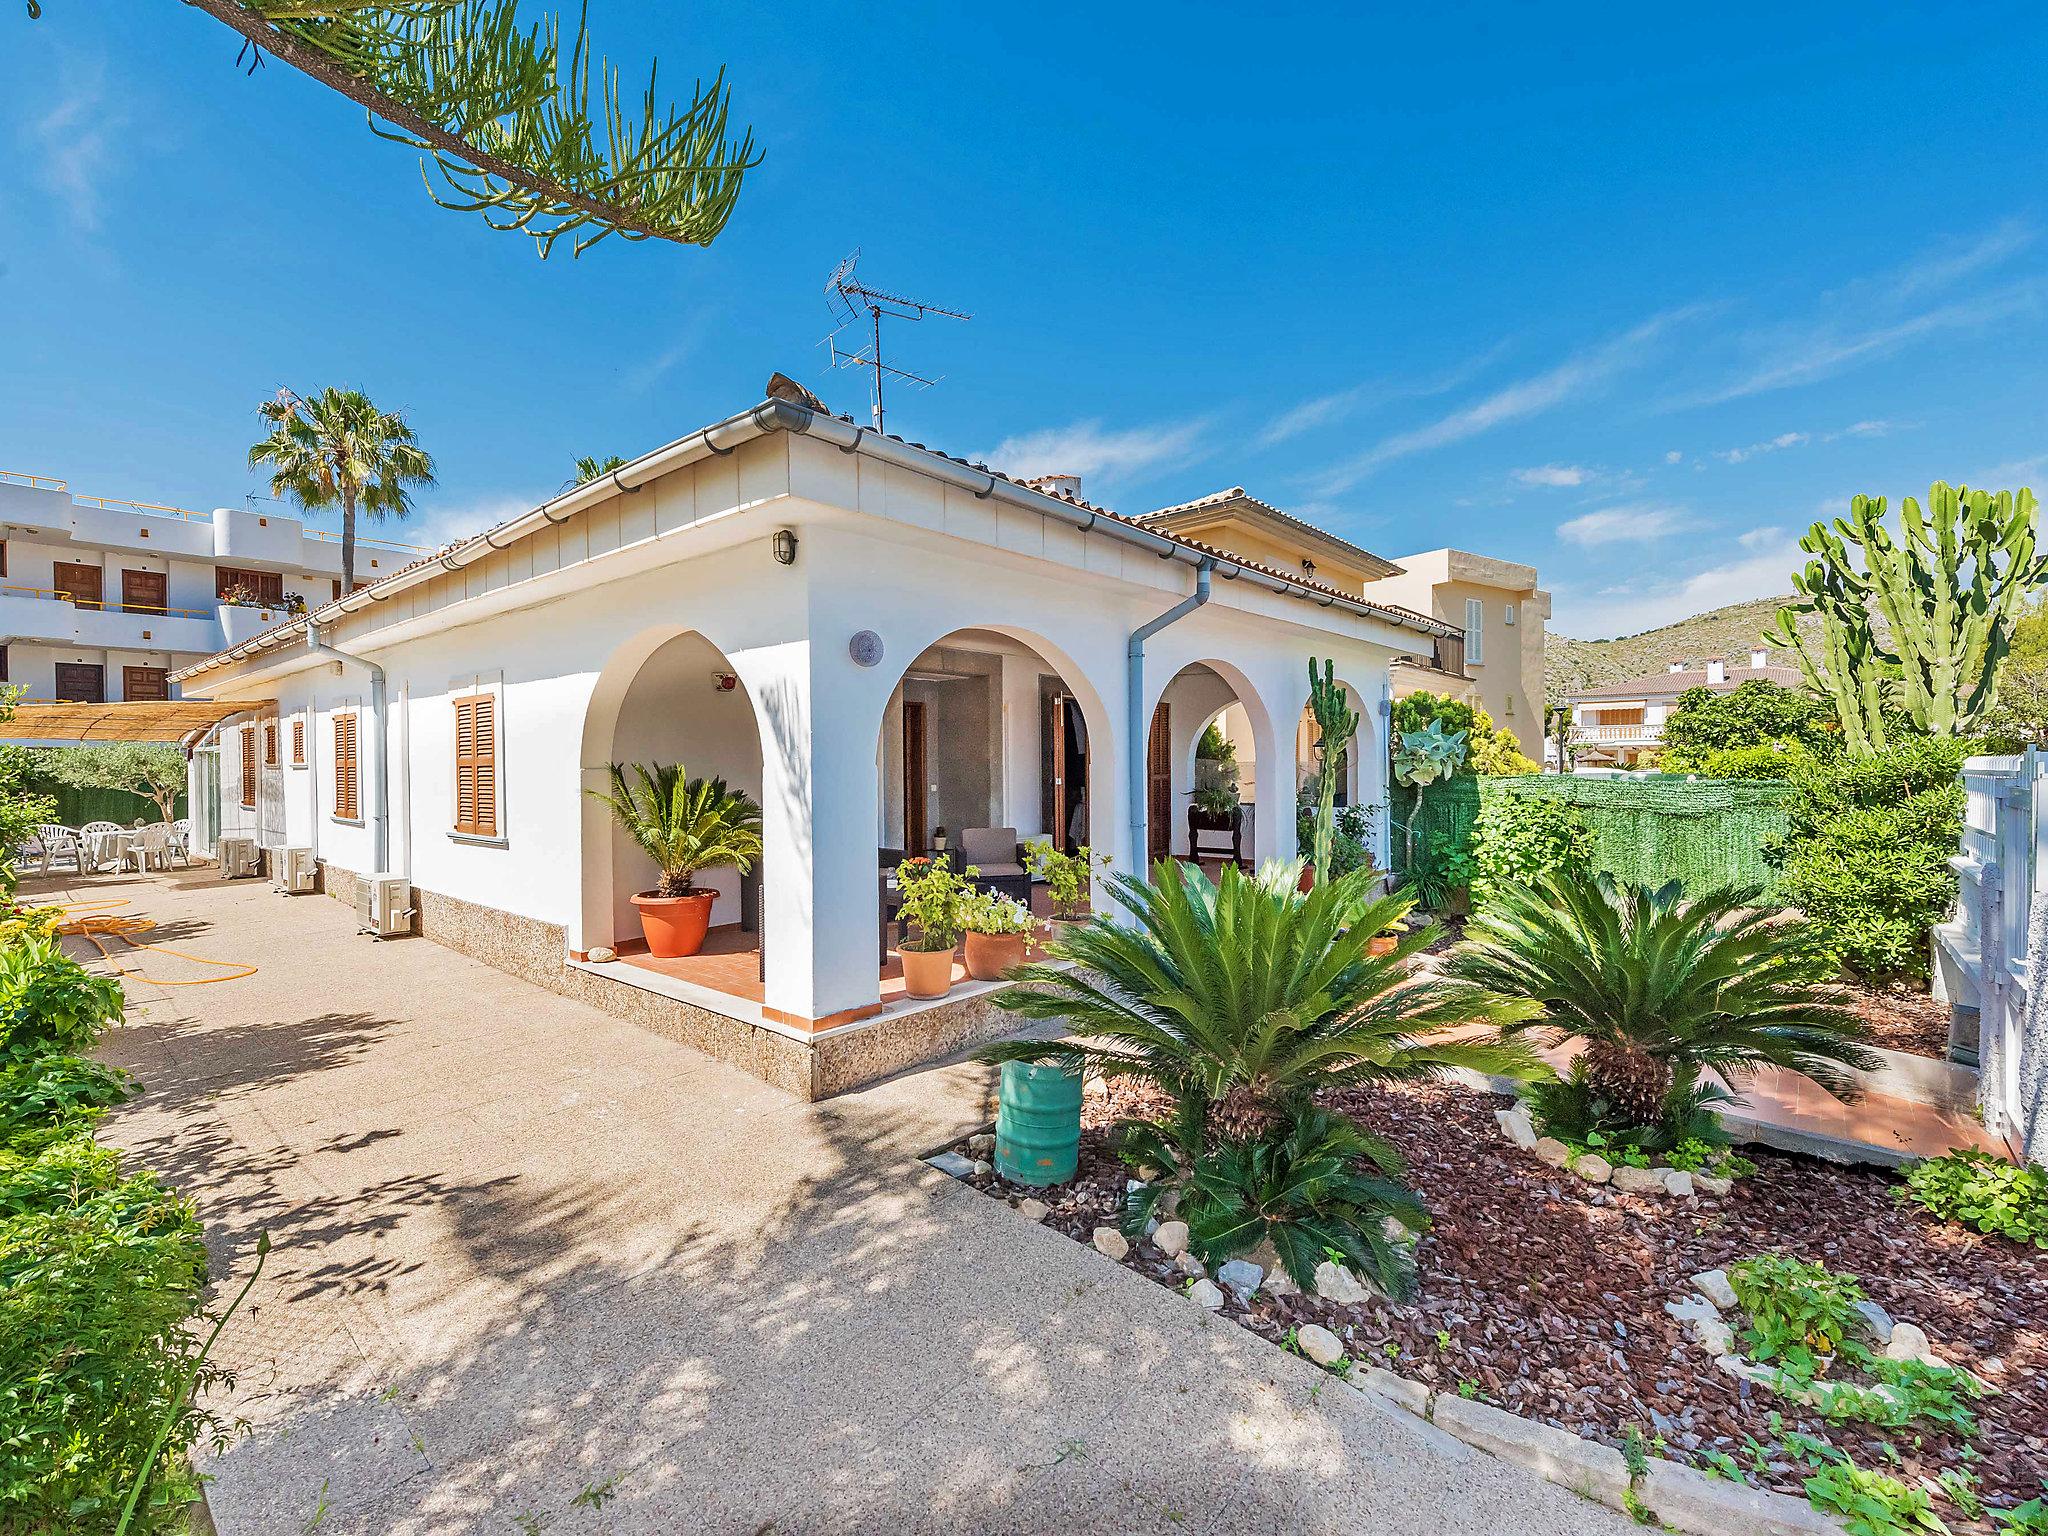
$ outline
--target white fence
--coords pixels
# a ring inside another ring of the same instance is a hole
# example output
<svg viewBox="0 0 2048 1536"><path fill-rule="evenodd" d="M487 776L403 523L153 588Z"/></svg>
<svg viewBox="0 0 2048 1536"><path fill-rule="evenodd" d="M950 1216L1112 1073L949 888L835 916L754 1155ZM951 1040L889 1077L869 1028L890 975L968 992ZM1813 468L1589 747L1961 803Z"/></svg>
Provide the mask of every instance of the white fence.
<svg viewBox="0 0 2048 1536"><path fill-rule="evenodd" d="M1935 994L1978 1015L1979 1102L1987 1128L2019 1145L2035 1160L2048 1159L2048 996L2048 903L2048 755L2031 747L2022 756L1969 758L1962 769L1967 801L1961 849L1951 862L1961 881L1956 913L1932 932Z"/></svg>

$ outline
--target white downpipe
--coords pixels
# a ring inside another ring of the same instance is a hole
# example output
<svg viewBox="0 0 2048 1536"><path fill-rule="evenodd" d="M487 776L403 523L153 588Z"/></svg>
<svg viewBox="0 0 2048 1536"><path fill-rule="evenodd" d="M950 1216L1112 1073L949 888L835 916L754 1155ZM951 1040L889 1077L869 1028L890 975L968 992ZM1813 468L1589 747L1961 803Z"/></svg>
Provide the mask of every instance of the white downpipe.
<svg viewBox="0 0 2048 1536"><path fill-rule="evenodd" d="M1148 805L1148 746L1149 724L1144 685L1144 644L1152 636L1209 602L1214 559L1203 558L1197 566L1195 592L1132 632L1127 643L1127 790L1129 797L1129 868L1142 878L1149 875L1147 833Z"/></svg>
<svg viewBox="0 0 2048 1536"><path fill-rule="evenodd" d="M388 776L389 755L386 677L383 667L362 657L329 646L320 639L318 625L307 622L307 649L312 653L347 666L362 668L369 674L372 721L368 813L372 842L373 873L391 872L389 831Z"/></svg>

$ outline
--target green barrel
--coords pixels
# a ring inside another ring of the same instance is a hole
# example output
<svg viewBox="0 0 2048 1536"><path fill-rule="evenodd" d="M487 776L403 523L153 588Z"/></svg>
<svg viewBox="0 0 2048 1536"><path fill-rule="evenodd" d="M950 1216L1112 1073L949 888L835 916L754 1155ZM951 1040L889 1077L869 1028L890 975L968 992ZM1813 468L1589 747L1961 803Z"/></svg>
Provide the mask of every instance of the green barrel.
<svg viewBox="0 0 2048 1536"><path fill-rule="evenodd" d="M1078 1071L1071 1074L1054 1064L1013 1061L1002 1065L996 1131L996 1167L1003 1177L1018 1184L1041 1186L1063 1183L1074 1177L1078 1160L1083 1080Z"/></svg>

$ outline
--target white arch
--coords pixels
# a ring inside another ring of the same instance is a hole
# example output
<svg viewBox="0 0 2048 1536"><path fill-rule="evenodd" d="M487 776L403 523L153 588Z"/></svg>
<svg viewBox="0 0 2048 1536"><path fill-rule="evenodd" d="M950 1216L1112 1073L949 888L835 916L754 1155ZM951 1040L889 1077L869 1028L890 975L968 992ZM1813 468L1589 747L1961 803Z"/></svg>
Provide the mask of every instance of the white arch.
<svg viewBox="0 0 2048 1536"><path fill-rule="evenodd" d="M1147 692L1145 719L1151 721L1170 687L1192 668L1208 668L1235 695L1232 701L1244 710L1251 730L1258 777L1255 787L1252 847L1248 855L1255 863L1277 856L1292 843L1293 795L1292 740L1283 754L1272 716L1261 693L1241 667L1211 653L1192 656ZM1206 712L1185 747L1174 751L1176 800L1192 787L1194 745L1202 728L1220 711ZM1283 841L1278 823L1284 818L1290 833ZM1283 792L1273 781L1276 775L1287 781ZM1174 736L1181 736L1181 726L1173 726ZM1171 833L1167 845L1174 846Z"/></svg>

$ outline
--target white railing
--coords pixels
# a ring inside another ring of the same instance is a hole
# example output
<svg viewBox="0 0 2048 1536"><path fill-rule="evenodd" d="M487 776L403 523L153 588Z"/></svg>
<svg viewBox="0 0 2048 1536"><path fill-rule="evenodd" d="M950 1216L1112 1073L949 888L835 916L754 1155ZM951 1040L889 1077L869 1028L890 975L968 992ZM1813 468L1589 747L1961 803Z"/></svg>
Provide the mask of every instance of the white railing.
<svg viewBox="0 0 2048 1536"><path fill-rule="evenodd" d="M1662 725L1633 722L1624 723L1586 722L1572 726L1571 739L1575 742L1624 743L1652 743L1660 741L1662 736Z"/></svg>
<svg viewBox="0 0 2048 1536"><path fill-rule="evenodd" d="M1986 1127L2022 1146L2030 1158L2048 1158L2048 1011L2037 1021L2030 1003L2032 919L2037 907L2048 914L2048 849L2048 754L2031 747L2019 756L1968 758L1962 773L1967 802L1959 851L1950 861L1960 881L1956 913L1931 933L1935 994L1960 1009L1976 1009L1980 1105Z"/></svg>

